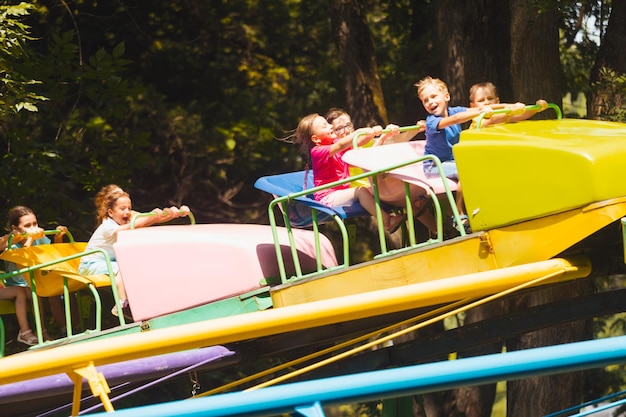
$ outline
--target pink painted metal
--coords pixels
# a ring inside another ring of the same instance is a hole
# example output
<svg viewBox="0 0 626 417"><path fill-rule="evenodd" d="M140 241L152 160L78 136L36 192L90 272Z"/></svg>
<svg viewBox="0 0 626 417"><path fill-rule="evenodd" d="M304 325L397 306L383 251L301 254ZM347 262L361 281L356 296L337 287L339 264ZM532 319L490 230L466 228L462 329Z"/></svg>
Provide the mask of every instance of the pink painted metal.
<svg viewBox="0 0 626 417"><path fill-rule="evenodd" d="M179 311L261 288L265 278L278 277L279 273L271 227L267 225L233 224L197 224L193 225L170 225L149 227L120 232L114 248L135 322ZM303 273L316 271L316 256L313 231L301 229L293 229ZM332 243L320 233L322 266L327 267L337 266L337 262ZM278 227L278 234L287 273L292 275L294 270L286 229Z"/></svg>
<svg viewBox="0 0 626 417"><path fill-rule="evenodd" d="M403 143L396 143L387 145L349 150L343 156L344 161L353 166L358 167L366 171L371 171L376 170L410 161L423 155L425 141L421 140L417 140ZM445 192L443 181L438 178L426 178L423 170L422 163L417 163L398 168L390 171L389 174L396 178L406 182L411 183L426 189L430 186L436 194L441 194ZM446 181L451 191L456 191L456 183L446 178Z"/></svg>

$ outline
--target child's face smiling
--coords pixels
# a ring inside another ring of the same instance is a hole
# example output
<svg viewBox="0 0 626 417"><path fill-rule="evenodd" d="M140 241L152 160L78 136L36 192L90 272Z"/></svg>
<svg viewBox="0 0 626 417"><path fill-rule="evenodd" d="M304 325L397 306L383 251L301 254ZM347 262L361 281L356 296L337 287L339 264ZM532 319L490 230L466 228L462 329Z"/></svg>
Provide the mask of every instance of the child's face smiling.
<svg viewBox="0 0 626 417"><path fill-rule="evenodd" d="M333 130L338 138L342 138L348 135L354 131L354 129L350 117L344 114L340 115L340 116L333 120L332 125Z"/></svg>
<svg viewBox="0 0 626 417"><path fill-rule="evenodd" d="M312 126L312 130L313 134L311 140L317 145L329 145L333 144L337 137L333 131L332 126L324 117L319 116L314 119Z"/></svg>
<svg viewBox="0 0 626 417"><path fill-rule="evenodd" d="M441 117L447 116L447 108L450 97L449 93L442 91L435 85L428 85L420 92L419 97L426 111L430 114Z"/></svg>
<svg viewBox="0 0 626 417"><path fill-rule="evenodd" d="M114 221L120 225L126 224L130 222L132 213L132 206L130 198L125 196L118 198L112 208L108 210L108 214Z"/></svg>

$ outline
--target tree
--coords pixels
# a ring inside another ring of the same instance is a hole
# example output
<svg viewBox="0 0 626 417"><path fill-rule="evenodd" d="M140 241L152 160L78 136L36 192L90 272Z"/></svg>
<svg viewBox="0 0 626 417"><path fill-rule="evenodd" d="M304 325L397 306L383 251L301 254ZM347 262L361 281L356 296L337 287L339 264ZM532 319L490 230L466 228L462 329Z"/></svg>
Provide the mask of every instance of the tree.
<svg viewBox="0 0 626 417"><path fill-rule="evenodd" d="M589 118L609 118L624 121L626 112L626 58L623 53L623 47L626 43L626 27L623 23L626 19L626 0L613 0L612 4L611 13L606 30L591 73L590 81L592 86L587 108Z"/></svg>
<svg viewBox="0 0 626 417"><path fill-rule="evenodd" d="M513 95L517 101L533 104L539 97L560 106L562 100L563 90L560 80L561 71L559 57L558 11L555 3L549 1L537 4L545 6L538 9L533 2L511 2L511 24L510 28L511 44L511 56L510 69Z"/></svg>
<svg viewBox="0 0 626 417"><path fill-rule="evenodd" d="M562 94L560 79L558 12L553 2L480 2L462 3L445 1L438 3L436 15L438 39L442 40L438 48L442 53L442 73L447 81L453 103L463 104L468 102L468 89L474 82L491 81L496 84L503 101L520 101L532 104L540 97L560 105ZM507 392L508 416L523 416L544 414L578 402L581 398L583 379L571 374L566 377L572 385L569 390L551 389L557 385L546 383L547 379L536 378L510 383ZM426 415L456 415L466 417L489 417L495 395L495 384L489 386L469 387L425 397ZM539 331L506 344L508 349L519 349L575 341L587 337L585 323L581 323L562 329ZM478 321L485 317L571 295L581 291L581 287L574 287L569 294L564 291L558 294L543 294L520 301L517 305L494 304L474 309L467 313L467 324ZM497 353L502 346L485 346L472 352L459 352L463 355ZM535 396L532 402L529 395Z"/></svg>
<svg viewBox="0 0 626 417"><path fill-rule="evenodd" d="M35 7L31 4L23 2L17 5L0 5L0 54L2 58L0 62L0 78L2 82L0 86L0 120L4 121L23 110L34 112L38 110L37 103L47 98L37 95L33 90L33 86L42 82L26 77L20 67L33 58L26 42L33 40L30 34L30 28L24 21L24 17L28 15Z"/></svg>
<svg viewBox="0 0 626 417"><path fill-rule="evenodd" d="M378 74L375 51L365 12L360 2L353 0L331 0L329 9L332 26L335 37L344 80L347 108L356 126L386 125L388 121L382 88Z"/></svg>

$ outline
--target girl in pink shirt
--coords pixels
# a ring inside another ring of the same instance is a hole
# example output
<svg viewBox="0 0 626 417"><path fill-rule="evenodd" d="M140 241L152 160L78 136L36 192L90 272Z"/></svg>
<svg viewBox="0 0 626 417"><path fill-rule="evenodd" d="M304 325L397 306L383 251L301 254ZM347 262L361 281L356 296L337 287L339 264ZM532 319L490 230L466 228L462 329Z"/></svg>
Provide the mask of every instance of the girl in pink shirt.
<svg viewBox="0 0 626 417"><path fill-rule="evenodd" d="M318 114L310 114L302 119L298 125L295 134L296 141L300 144L303 154L310 154L315 186L319 186L350 177L349 166L342 159L342 155L351 148L354 135L358 135L358 145L361 146L370 141L374 137L380 135L383 127L361 128L356 130L351 134L338 139L332 128L331 124L323 117ZM350 187L349 182L335 187L314 193L315 199L328 206L338 206L347 205L356 200L360 203L362 207L372 215L377 215L372 187ZM384 228L389 233L395 232L405 219L405 216L393 216L383 210L382 215Z"/></svg>

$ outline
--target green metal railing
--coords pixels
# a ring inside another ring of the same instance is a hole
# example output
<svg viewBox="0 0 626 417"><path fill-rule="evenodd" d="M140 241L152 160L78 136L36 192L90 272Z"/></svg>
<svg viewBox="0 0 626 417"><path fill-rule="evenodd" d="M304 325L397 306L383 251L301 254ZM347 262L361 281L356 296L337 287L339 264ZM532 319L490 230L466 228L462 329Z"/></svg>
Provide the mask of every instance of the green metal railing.
<svg viewBox="0 0 626 417"><path fill-rule="evenodd" d="M422 128L422 126L418 125L409 125L411 126L407 126L399 127L398 132L401 133L408 132L406 131L418 130ZM352 140L352 147L353 149L357 149L359 148L358 143L358 138L366 134L364 133L359 133L355 134ZM384 134L391 133L394 131L391 129L383 129L380 135Z"/></svg>
<svg viewBox="0 0 626 417"><path fill-rule="evenodd" d="M150 217L155 216L158 214L155 212L147 212L145 213L135 213L132 217L130 223L130 230L135 229L135 224L137 219L143 217ZM195 218L195 217L191 211L187 211L189 212L186 212L186 217L188 217L192 225L196 223ZM185 212L186 211L180 210L180 214L184 214ZM160 215L164 216L167 216L167 213L163 213Z"/></svg>
<svg viewBox="0 0 626 417"><path fill-rule="evenodd" d="M24 233L18 234L14 233L10 233L7 242L7 249L11 248L13 237L17 235L20 235L24 237L27 237L31 235L31 233ZM43 233L44 236L55 235L60 233L62 231L55 229L53 230L44 230ZM65 235L67 236L70 243L75 243L74 237L69 230L66 230Z"/></svg>
<svg viewBox="0 0 626 417"><path fill-rule="evenodd" d="M407 210L409 241L408 245L402 248L394 250L387 250L384 226L382 220L382 212L381 203L378 191L378 175L382 174L395 169L429 160L435 164L444 185L446 197L453 212L460 224L459 214L456 208L454 197L446 181L439 159L432 155L424 155L387 167L352 176L348 178L275 198L270 203L268 209L269 220L272 230L280 274L281 282L285 283L293 279L300 279L342 268L349 267L349 240L347 230L343 221L338 214L333 217L339 228L342 236L343 252L343 264L333 268L323 269L321 262L321 256L319 232L319 223L317 217L317 210L311 206L317 263L317 271L307 274L303 274L301 269L295 241L288 213L288 205L297 202L296 198L355 181L371 178L375 197L379 240L381 249L381 253L374 258L380 258L419 247L436 243L443 241L442 211L439 199L432 189L427 189L428 194L431 198L435 207L437 227L437 239L432 238L420 244L416 243L412 204L409 189L409 184L405 182L406 212ZM289 240L291 252L295 268L295 276L287 278L278 235L274 207L280 206ZM465 231L461 230L461 235L465 235Z"/></svg>
<svg viewBox="0 0 626 417"><path fill-rule="evenodd" d="M559 106L553 103L548 103L548 108L552 109L555 111L557 119L562 119L562 114L561 110ZM502 114L519 114L508 108L504 108L502 109L498 109L491 112L491 115ZM482 121L486 118L487 112L483 112L477 117L476 122L476 128L480 129L482 125ZM538 105L527 105L524 110L524 112L531 111L541 111L542 106Z"/></svg>
<svg viewBox="0 0 626 417"><path fill-rule="evenodd" d="M115 281L115 275L112 269L110 258L107 252L102 249L92 249L32 266L25 267L15 271L6 272L0 276L0 281L16 276L27 274L29 278L32 297L33 309L33 313L36 324L37 336L41 342L43 339L43 331L38 300L36 280L34 275L37 270L50 270L55 265L81 257L96 253L101 253L107 265L107 270L116 306L121 313L122 309ZM63 293L66 301L65 305L66 315L66 323L71 324L71 313L69 309L69 296L68 277L63 274L64 270L58 270L57 273L63 276ZM101 331L101 320L102 312L99 295L93 285L86 285L90 290L94 296L97 312L99 311L100 320L96 320L96 326L95 331ZM120 325L124 325L125 321L123 314L119 314ZM74 273L78 274L78 271L64 271L67 273ZM36 346L41 346L45 343L40 343ZM20 248L6 250L20 250ZM71 326L67 326L69 332Z"/></svg>

